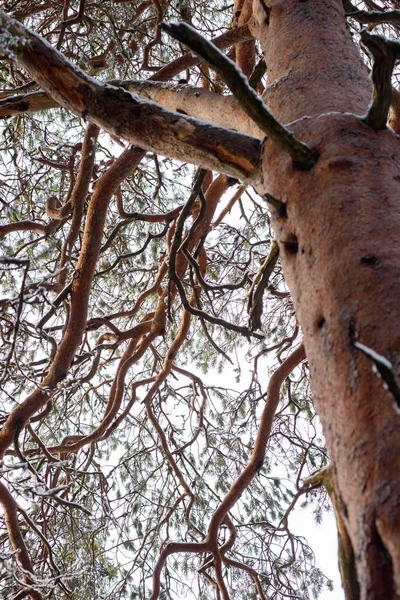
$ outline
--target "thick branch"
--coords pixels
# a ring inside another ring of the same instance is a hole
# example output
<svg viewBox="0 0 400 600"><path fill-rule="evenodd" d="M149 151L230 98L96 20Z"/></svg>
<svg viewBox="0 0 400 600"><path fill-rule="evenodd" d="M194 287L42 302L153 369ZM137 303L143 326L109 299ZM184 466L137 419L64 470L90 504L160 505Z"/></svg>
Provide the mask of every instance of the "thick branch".
<svg viewBox="0 0 400 600"><path fill-rule="evenodd" d="M28 112L32 112L54 108L59 106L58 102L51 97L44 91L37 91L29 93L15 95L11 90L6 97L0 94L0 117L5 117ZM200 58L189 52L178 58L162 68L149 78L150 81L159 82L165 82L185 70L202 62ZM213 39L213 43L221 50L227 48L232 45L251 40L252 37L247 24L242 26L230 29L223 34ZM171 109L170 105L165 107ZM251 136L255 134L248 132ZM159 101L152 98L155 101Z"/></svg>
<svg viewBox="0 0 400 600"><path fill-rule="evenodd" d="M260 140L230 131L175 113L167 111L154 103L142 101L128 92L100 82L88 76L40 37L7 16L4 12L0 12L0 32L6 33L14 39L14 50L17 43L18 61L26 68L39 85L61 105L96 124L108 132L139 146L176 159L201 165L256 184L260 176L259 171L261 147Z"/></svg>
<svg viewBox="0 0 400 600"><path fill-rule="evenodd" d="M374 62L372 72L372 78L374 86L374 93L372 103L365 118L365 122L371 127L376 130L381 130L386 128L392 97L392 92L391 79L395 61L399 54L400 48L400 44L386 39L382 36L371 34L364 29L361 33L361 39L363 43L368 49L374 58Z"/></svg>
<svg viewBox="0 0 400 600"><path fill-rule="evenodd" d="M236 130L247 135L261 138L265 135L261 130L244 111L233 96L223 96L203 88L195 88L191 86L167 82L124 80L116 80L108 82L117 87L121 87L136 94L141 98L153 101L168 109L206 121L218 126ZM30 93L13 96L0 100L0 117L6 117L27 112L33 112L60 106L55 100L42 91L36 91Z"/></svg>
<svg viewBox="0 0 400 600"><path fill-rule="evenodd" d="M228 86L245 111L258 126L277 146L290 155L296 165L300 168L308 170L314 165L318 157L318 153L299 140L287 129L276 120L269 111L263 101L249 84L243 74L234 63L210 42L206 40L190 26L186 23L170 24L164 23L160 26L174 38L184 43L205 60L218 74Z"/></svg>
<svg viewBox="0 0 400 600"><path fill-rule="evenodd" d="M180 112L228 129L234 129L245 134L260 138L265 137L263 132L242 108L236 99L232 96L224 96L203 88L195 88L188 85L178 85L169 82L165 83L150 81L121 81L115 83L145 99L151 100L170 110Z"/></svg>
<svg viewBox="0 0 400 600"><path fill-rule="evenodd" d="M260 129L241 108L234 96L223 96L203 88L195 88L191 86L167 82L124 80L116 80L109 83L117 87L121 87L136 94L141 98L151 100L168 109L206 121L218 126L236 130L242 133L256 137L263 137L264 133ZM30 93L13 96L0 100L0 118L58 107L60 105L43 91L35 91Z"/></svg>
<svg viewBox="0 0 400 600"><path fill-rule="evenodd" d="M45 110L59 106L56 101L43 91L35 91L27 93L9 96L0 100L0 117L7 117L28 112L33 112Z"/></svg>
<svg viewBox="0 0 400 600"><path fill-rule="evenodd" d="M179 115L170 113L151 103L145 103L122 91L101 83L89 77L82 71L75 67L40 38L12 20L2 13L2 25L16 38L19 45L19 60L43 88L53 97L56 102L85 117L117 136L148 149L182 160L189 160L237 177L253 181L258 177L260 146L258 141L213 127L207 124ZM24 101L18 101L16 105L20 109L25 107ZM29 39L29 45L22 42Z"/></svg>

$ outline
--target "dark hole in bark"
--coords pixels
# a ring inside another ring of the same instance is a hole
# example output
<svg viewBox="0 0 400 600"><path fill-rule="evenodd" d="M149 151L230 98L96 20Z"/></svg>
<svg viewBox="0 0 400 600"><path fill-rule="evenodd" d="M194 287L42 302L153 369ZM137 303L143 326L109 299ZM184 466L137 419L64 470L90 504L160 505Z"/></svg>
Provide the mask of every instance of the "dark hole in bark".
<svg viewBox="0 0 400 600"><path fill-rule="evenodd" d="M347 506L343 500L342 498L339 499L340 505L340 510L343 516L347 519L348 517L348 510Z"/></svg>
<svg viewBox="0 0 400 600"><path fill-rule="evenodd" d="M287 218L287 212L286 205L284 202L279 209L278 213L280 218Z"/></svg>
<svg viewBox="0 0 400 600"><path fill-rule="evenodd" d="M318 319L317 323L317 327L320 329L322 329L325 324L326 321L324 317L322 316Z"/></svg>
<svg viewBox="0 0 400 600"><path fill-rule="evenodd" d="M349 322L349 334L350 340L352 344L357 340L357 334L356 323L354 319L355 318L351 318Z"/></svg>
<svg viewBox="0 0 400 600"><path fill-rule="evenodd" d="M23 102L18 103L17 108L18 110L23 111L27 111L29 107L29 106L28 102L27 102L21 101Z"/></svg>
<svg viewBox="0 0 400 600"><path fill-rule="evenodd" d="M296 235L295 234L291 234L283 243L284 247L288 253L292 254L296 254L297 253L299 248L298 239Z"/></svg>
<svg viewBox="0 0 400 600"><path fill-rule="evenodd" d="M380 262L376 256L372 255L366 255L361 258L361 262L366 265L374 267L379 266Z"/></svg>

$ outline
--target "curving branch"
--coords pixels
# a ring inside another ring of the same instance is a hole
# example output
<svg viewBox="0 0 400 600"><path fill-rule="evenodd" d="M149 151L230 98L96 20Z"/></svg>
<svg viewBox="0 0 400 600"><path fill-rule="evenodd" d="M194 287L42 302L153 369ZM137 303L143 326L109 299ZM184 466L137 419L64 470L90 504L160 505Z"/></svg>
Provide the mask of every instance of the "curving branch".
<svg viewBox="0 0 400 600"><path fill-rule="evenodd" d="M191 238L191 233L185 241L181 250L184 223L192 208L198 195L202 196L200 187L201 183L197 182L194 187L192 193L177 220L176 228L171 248L169 262L169 276L178 292L185 310L189 313L216 325L220 325L226 328L241 334L248 338L252 336L262 340L264 336L254 333L247 327L234 324L223 319L212 315L204 311L194 307L192 303L187 298L180 276L176 267L176 258L179 251L184 258L190 260L190 252L188 247L189 241L193 248L195 240ZM216 204L227 187L228 183L225 176L220 176L213 184L207 192L207 199L212 201L207 203L207 208L203 216L200 211L198 218L199 222L199 226L196 230L197 241L207 232L211 224L211 220L216 208ZM210 193L211 188L213 192L215 187L215 197ZM196 220L193 227L197 225ZM201 282L205 282L203 277Z"/></svg>
<svg viewBox="0 0 400 600"><path fill-rule="evenodd" d="M177 279L182 286L180 278L184 275L187 265L186 259L182 259L182 255L177 258L177 254L180 243L185 220L189 215L197 198L206 175L205 170L199 170L191 193L187 202L180 212L176 225L175 234L171 244L169 262L170 260L170 280L174 281L171 277L171 268ZM191 321L191 312L184 304L184 310L181 319L180 326L176 335L167 352L163 367L145 396L143 403L148 404L152 399L170 373L174 363L177 354L188 334ZM207 209L199 222L195 221L195 225L200 225L194 230L192 244L197 243L206 230L215 212L218 203L227 186L227 178L224 176L219 176L209 187L206 193L206 199ZM177 285L174 290L170 289L168 296L169 304L179 288ZM187 303L190 308L196 303L196 295L192 292L190 299ZM207 225L202 222L204 220ZM161 299L163 302L163 295Z"/></svg>
<svg viewBox="0 0 400 600"><path fill-rule="evenodd" d="M222 523L227 523L229 528L233 528L228 514L260 469L263 463L275 413L279 402L281 386L293 369L305 359L304 345L299 345L277 369L272 376L268 385L266 403L262 414L253 452L247 465L231 487L214 513L209 524L207 537L205 541L196 543L178 542L169 543L163 550L160 555L153 572L153 589L149 600L157 600L160 592L160 579L162 570L168 557L175 553L212 553L214 558L213 562L208 561L200 568L201 572L213 564L216 570L216 585L223 598L228 599L229 595L222 576L221 567L221 562L246 570L254 579L256 587L262 600L264 597L258 577L254 570L239 562L224 557L225 553L232 547L235 537L234 531L224 546L218 547L218 532Z"/></svg>
<svg viewBox="0 0 400 600"><path fill-rule="evenodd" d="M160 582L161 573L168 557L176 553L198 553L198 554L206 552L210 550L210 545L206 542L169 542L162 551L158 559L153 572L153 588L149 600L157 600L159 597L161 587Z"/></svg>
<svg viewBox="0 0 400 600"><path fill-rule="evenodd" d="M65 285L68 273L66 266L70 260L72 251L79 234L79 231L83 216L84 209L84 205L89 189L90 182L92 178L95 161L95 152L99 129L96 125L89 124L86 131L82 147L82 156L76 180L73 187L69 201L72 213L72 220L70 229L62 249L59 266L61 272L58 278L58 282L62 285Z"/></svg>
<svg viewBox="0 0 400 600"><path fill-rule="evenodd" d="M124 209L121 189L119 188L116 192L117 206L120 217L124 219L129 219L132 221L140 221L154 223L165 222L169 222L175 219L179 214L182 209L182 205L178 206L170 211L166 213L150 214L140 213L135 211L133 212L129 212Z"/></svg>
<svg viewBox="0 0 400 600"><path fill-rule="evenodd" d="M59 220L50 220L47 224L33 221L29 220L23 220L15 222L9 223L0 226L0 238L11 233L18 231L28 231L42 233L46 236L52 234L61 224Z"/></svg>
<svg viewBox="0 0 400 600"><path fill-rule="evenodd" d="M0 480L0 502L3 508L5 516L5 520L8 533L13 549L17 551L17 559L23 571L23 580L26 587L24 596L27 595L33 600L42 600L42 595L38 591L34 589L34 576L32 563L20 529L18 518L18 514L19 506L6 486Z"/></svg>
<svg viewBox="0 0 400 600"><path fill-rule="evenodd" d="M116 427L115 422L121 422L117 415L122 403L124 392L125 378L130 368L142 357L149 347L152 342L164 331L166 307L162 297L152 321L146 321L133 329L131 333L131 339L121 358L116 375L111 387L107 405L100 423L89 435L83 436L74 436L74 440L65 440L58 446L50 449L53 454L65 452L68 453L75 453L84 446L96 442L100 439L104 439L104 435L109 435Z"/></svg>
<svg viewBox="0 0 400 600"><path fill-rule="evenodd" d="M304 345L299 345L286 359L273 374L269 382L267 392L267 400L262 414L260 423L252 454L248 464L233 484L223 500L212 516L208 529L208 540L212 540L216 541L219 528L228 513L236 503L262 466L265 458L266 449L270 434L274 417L279 401L281 387L284 381L295 367L299 365L301 361L305 359Z"/></svg>
<svg viewBox="0 0 400 600"><path fill-rule="evenodd" d="M86 221L81 252L76 266L74 279L70 287L71 301L69 320L62 339L57 349L51 368L39 386L11 412L0 432L0 458L14 440L15 431L24 427L31 417L47 404L58 383L65 378L81 340L86 326L88 301L91 286L101 246L101 237L103 230L108 206L111 198L122 181L132 172L143 157L143 151L133 147L124 151L98 182L90 202Z"/></svg>
<svg viewBox="0 0 400 600"><path fill-rule="evenodd" d="M381 130L386 128L390 106L392 99L392 90L391 79L395 61L400 55L400 43L386 39L382 36L369 33L366 29L361 32L361 41L368 49L372 55L374 60L372 71L372 78L374 86L374 91L372 103L364 120L369 126L376 130Z"/></svg>

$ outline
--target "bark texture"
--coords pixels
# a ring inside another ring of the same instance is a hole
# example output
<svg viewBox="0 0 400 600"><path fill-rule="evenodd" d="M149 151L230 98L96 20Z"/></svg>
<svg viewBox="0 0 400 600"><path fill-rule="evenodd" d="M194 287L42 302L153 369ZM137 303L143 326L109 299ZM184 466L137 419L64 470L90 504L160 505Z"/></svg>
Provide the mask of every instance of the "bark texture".
<svg viewBox="0 0 400 600"><path fill-rule="evenodd" d="M74 65L41 38L0 11L0 28L13 37L20 64L24 66L38 84L62 106L111 133L143 148L152 150L179 160L193 162L255 184L259 181L260 143L258 139L214 126L179 113L170 112L151 102L145 102L123 89L101 83ZM11 51L5 46L4 53Z"/></svg>
<svg viewBox="0 0 400 600"><path fill-rule="evenodd" d="M374 131L363 119L371 99L372 85L346 24L341 0L255 0L253 29L259 36L268 66L268 88L264 94L272 113L302 141L320 154L315 166L307 171L296 170L290 157L268 139L263 146L262 178L259 177L260 140L215 127L141 101L124 90L100 84L79 71L38 38L3 16L3 23L13 35L30 42L20 49L19 61L57 102L117 135L155 151L213 168L257 184L260 192L270 194L286 206L273 217L285 274L304 335L305 352L310 365L313 392L333 464L335 496L349 545L345 556L354 556L354 564L345 565L354 584L345 586L347 599L375 600L400 598L400 417L393 405L393 399L371 367L371 362L354 347L355 339L390 360L399 375L400 367L400 204L400 141L392 130ZM0 457L7 450L15 435L50 398L51 392L66 374L83 333L86 320L86 302L100 247L100 238L108 203L123 177L131 171L143 155L141 149L126 150L96 189L89 208L81 254L72 284L70 321L43 388L36 390L12 413L0 434ZM205 544L178 544L165 550L155 571L156 579L168 555L174 552L202 552L215 547ZM15 528L15 506L9 505ZM120 396L111 399L117 409ZM156 598L158 581L153 594Z"/></svg>
<svg viewBox="0 0 400 600"><path fill-rule="evenodd" d="M400 418L393 407L393 399L371 367L371 363L353 347L355 338L390 360L399 373L400 327L400 240L400 208L398 200L400 189L400 142L391 129L375 133L362 119L371 97L371 88L366 72L346 26L340 1L316 0L312 2L286 1L270 2L270 26L263 25L261 37L270 70L270 87L267 94L270 106L278 119L285 121L299 120L290 126L297 137L319 152L321 157L310 172L296 171L288 158L266 141L264 149L265 190L286 203L287 216L275 215L275 226L286 277L303 331L306 353L310 366L313 393L334 467L336 495L354 552L359 591L346 592L347 598L378 599L400 597Z"/></svg>

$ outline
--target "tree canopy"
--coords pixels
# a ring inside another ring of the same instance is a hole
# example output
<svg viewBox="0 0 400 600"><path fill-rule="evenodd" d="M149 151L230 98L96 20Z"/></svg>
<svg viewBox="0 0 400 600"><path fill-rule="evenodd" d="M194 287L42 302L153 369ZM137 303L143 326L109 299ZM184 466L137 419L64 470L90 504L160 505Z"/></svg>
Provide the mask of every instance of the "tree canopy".
<svg viewBox="0 0 400 600"><path fill-rule="evenodd" d="M330 464L311 394L301 331L283 274L270 214L285 214L285 203L271 194L258 195L254 189L263 178L258 166L265 132L288 152L299 169L309 168L318 155L258 108L253 96L267 97L269 65L257 39L251 2L142 0L74 1L6 0L0 13L1 221L0 363L1 367L0 441L1 471L0 592L3 598L88 598L305 599L332 585L318 568L307 540L291 533L288 518L295 505L311 503L318 521L330 503L321 477L307 479ZM376 32L395 37L400 25L400 12L388 2L344 1L345 21L369 66ZM166 23L187 22L239 66L246 79L232 69L232 82L220 52L206 62L189 50ZM296 252L296 238L285 242L288 252ZM369 117L386 121L388 108ZM269 3L260 2L267 20Z"/></svg>

